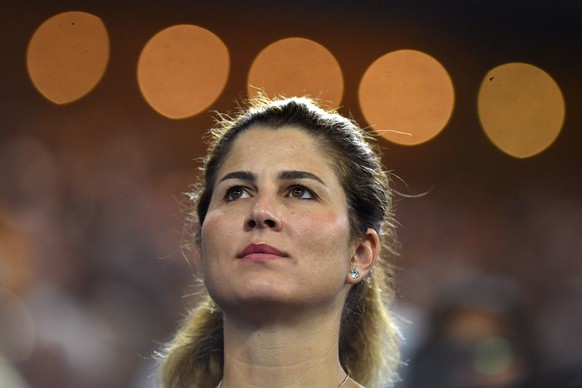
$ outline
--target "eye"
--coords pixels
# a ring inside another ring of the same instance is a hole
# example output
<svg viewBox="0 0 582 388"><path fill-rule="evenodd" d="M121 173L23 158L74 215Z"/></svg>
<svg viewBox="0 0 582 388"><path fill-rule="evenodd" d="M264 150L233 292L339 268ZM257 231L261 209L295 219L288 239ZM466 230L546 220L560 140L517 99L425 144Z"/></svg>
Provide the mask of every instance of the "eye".
<svg viewBox="0 0 582 388"><path fill-rule="evenodd" d="M239 199L248 197L249 195L246 189L240 186L236 186L229 188L226 192L225 196L225 200L228 202L233 201Z"/></svg>
<svg viewBox="0 0 582 388"><path fill-rule="evenodd" d="M290 188L289 192L289 196L294 198L303 199L316 199L316 197L314 193L308 189L302 186L294 186Z"/></svg>

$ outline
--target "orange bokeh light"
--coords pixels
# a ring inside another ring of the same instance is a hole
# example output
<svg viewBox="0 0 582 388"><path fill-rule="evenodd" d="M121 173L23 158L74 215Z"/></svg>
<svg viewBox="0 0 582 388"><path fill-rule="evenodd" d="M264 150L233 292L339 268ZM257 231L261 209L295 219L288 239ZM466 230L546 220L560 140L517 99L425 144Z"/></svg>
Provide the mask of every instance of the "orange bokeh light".
<svg viewBox="0 0 582 388"><path fill-rule="evenodd" d="M365 73L360 83L359 92L359 100L363 114L367 121L377 133L388 140L403 145L415 145L428 141L437 135L444 128L451 116L454 104L454 90L450 76L444 68L436 59L422 52L411 50L400 50L384 55L371 64Z"/></svg>
<svg viewBox="0 0 582 388"><path fill-rule="evenodd" d="M27 54L27 65L30 78L39 92L49 100L57 104L64 104L77 100L91 91L101 79L105 71L109 58L109 40L106 28L100 18L91 14L83 12L72 11L55 15L44 22L34 33L29 44Z"/></svg>
<svg viewBox="0 0 582 388"><path fill-rule="evenodd" d="M550 75L538 67L524 63L509 63L497 67L489 71L482 81L478 97L478 108L479 118L486 134L493 143L502 151L517 158L526 158L538 154L550 146L559 135L565 118L565 103L560 88Z"/></svg>
<svg viewBox="0 0 582 388"><path fill-rule="evenodd" d="M144 97L151 107L164 116L175 119L179 119L189 117L199 113L208 108L220 96L227 82L230 66L229 52L224 43L213 33L203 28L192 25L177 25L164 29L151 38L142 51L139 59L137 72L139 87Z"/></svg>
<svg viewBox="0 0 582 388"><path fill-rule="evenodd" d="M260 91L271 97L280 96L298 96L307 95L320 100L323 105L327 105L332 108L337 108L341 102L344 86L343 75L339 64L333 55L324 47L315 41L297 37L280 40L269 45L259 53L251 66L248 77L248 94L255 97Z"/></svg>

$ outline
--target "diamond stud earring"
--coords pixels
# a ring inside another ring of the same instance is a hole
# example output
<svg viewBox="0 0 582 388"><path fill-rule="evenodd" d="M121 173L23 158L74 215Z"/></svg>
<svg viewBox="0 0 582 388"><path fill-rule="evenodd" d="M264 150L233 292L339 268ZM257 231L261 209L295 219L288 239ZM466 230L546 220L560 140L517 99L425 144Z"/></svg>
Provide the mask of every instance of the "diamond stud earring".
<svg viewBox="0 0 582 388"><path fill-rule="evenodd" d="M360 270L358 268L354 268L350 270L350 277L354 280L358 279L360 276Z"/></svg>

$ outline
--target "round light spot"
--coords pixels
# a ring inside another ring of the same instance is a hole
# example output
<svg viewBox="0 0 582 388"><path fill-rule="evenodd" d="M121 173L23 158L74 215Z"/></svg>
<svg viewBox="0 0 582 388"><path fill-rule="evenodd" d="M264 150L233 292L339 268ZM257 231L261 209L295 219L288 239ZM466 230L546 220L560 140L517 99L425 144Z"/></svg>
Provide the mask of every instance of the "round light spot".
<svg viewBox="0 0 582 388"><path fill-rule="evenodd" d="M342 72L339 64L331 52L317 42L303 38L295 37L280 40L269 45L258 54L251 66L248 77L248 94L253 97L262 91L269 97L284 96L289 97L307 95L320 100L322 104L332 108L337 108L340 104L343 94L344 84Z"/></svg>
<svg viewBox="0 0 582 388"><path fill-rule="evenodd" d="M444 129L453 111L454 99L454 88L450 77L446 70L436 59L422 52L411 50L398 50L384 55L371 64L364 74L359 87L359 100L363 115L375 131L388 140L403 145L416 145L430 140Z"/></svg>
<svg viewBox="0 0 582 388"><path fill-rule="evenodd" d="M473 365L476 371L484 375L491 376L501 374L509 368L513 361L513 354L510 345L506 339L499 337L492 337L481 342L476 348L473 360Z"/></svg>
<svg viewBox="0 0 582 388"><path fill-rule="evenodd" d="M557 83L545 72L539 68L529 64L521 63L508 63L490 70L482 81L478 97L478 111L481 124L486 134L493 143L505 153L518 158L530 157L541 152L551 145L558 136L563 124L565 116L565 105L563 96Z"/></svg>
<svg viewBox="0 0 582 388"><path fill-rule="evenodd" d="M40 25L33 35L29 43L27 54L27 62L28 72L34 85L41 94L49 100L57 104L64 104L77 100L91 91L101 79L105 71L109 57L109 40L106 28L100 18L89 13L73 11L59 14L50 18Z"/></svg>
<svg viewBox="0 0 582 388"><path fill-rule="evenodd" d="M213 33L203 28L192 25L177 25L162 30L149 40L142 51L139 59L137 72L139 87L145 99L151 107L164 116L175 119L179 119L189 117L199 113L208 108L220 95L225 87L229 72L230 65L229 52L224 43Z"/></svg>

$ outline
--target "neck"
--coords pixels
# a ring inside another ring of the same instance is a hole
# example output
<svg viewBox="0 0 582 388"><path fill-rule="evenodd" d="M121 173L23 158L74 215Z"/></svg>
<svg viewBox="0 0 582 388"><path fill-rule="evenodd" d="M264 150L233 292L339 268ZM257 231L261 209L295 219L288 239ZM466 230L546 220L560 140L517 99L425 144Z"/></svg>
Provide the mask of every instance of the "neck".
<svg viewBox="0 0 582 388"><path fill-rule="evenodd" d="M224 387L269 386L276 380L278 386L294 387L309 386L337 387L344 379L346 374L339 362L338 340L341 311L334 311L327 314L312 313L296 319L284 319L258 323L240 320L224 314Z"/></svg>

